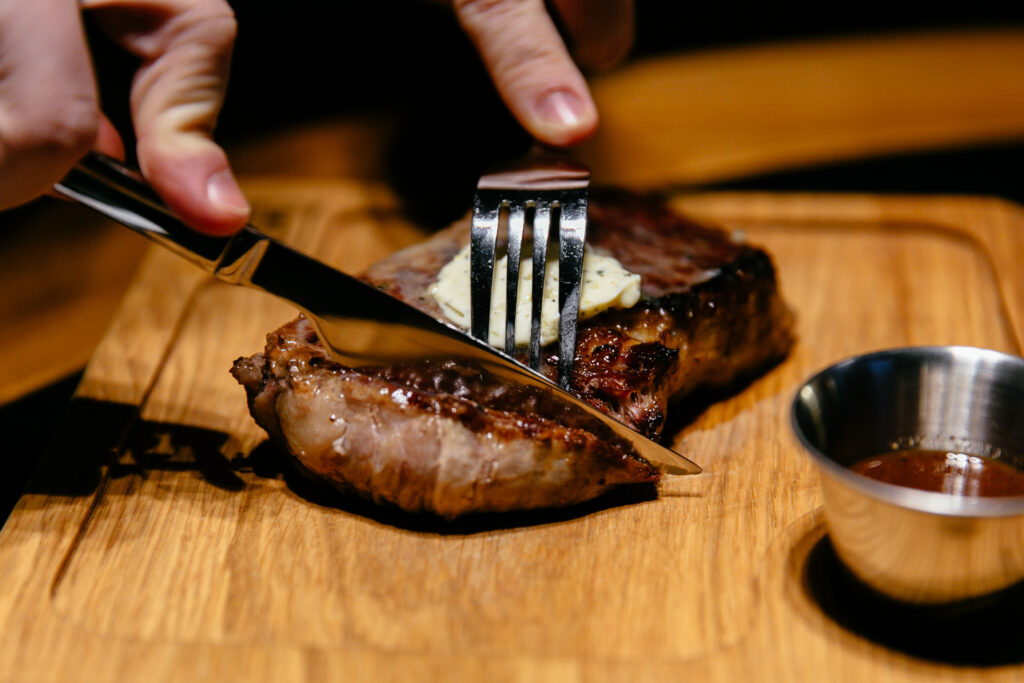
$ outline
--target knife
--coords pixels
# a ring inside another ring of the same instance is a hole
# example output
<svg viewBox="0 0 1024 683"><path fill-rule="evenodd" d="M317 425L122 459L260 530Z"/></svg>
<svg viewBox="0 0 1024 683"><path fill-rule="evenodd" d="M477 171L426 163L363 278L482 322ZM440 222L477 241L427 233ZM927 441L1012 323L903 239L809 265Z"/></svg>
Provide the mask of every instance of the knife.
<svg viewBox="0 0 1024 683"><path fill-rule="evenodd" d="M100 154L91 151L54 187L57 193L81 203L143 235L183 257L226 283L256 288L292 302L311 320L330 356L346 366L355 367L459 358L473 361L484 370L508 382L544 390L551 393L588 420L595 429L627 443L643 458L671 474L697 474L702 469L686 458L644 436L627 425L591 406L505 353L474 338L453 325L443 322L364 282L285 245L250 225L229 237L203 235L185 225L166 206L138 172Z"/></svg>

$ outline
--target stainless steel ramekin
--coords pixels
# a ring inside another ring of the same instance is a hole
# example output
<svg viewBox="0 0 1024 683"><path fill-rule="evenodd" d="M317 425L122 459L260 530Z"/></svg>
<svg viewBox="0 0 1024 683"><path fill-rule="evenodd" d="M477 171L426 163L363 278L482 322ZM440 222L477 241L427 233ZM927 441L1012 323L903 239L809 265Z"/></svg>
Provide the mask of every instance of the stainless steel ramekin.
<svg viewBox="0 0 1024 683"><path fill-rule="evenodd" d="M790 413L795 432L818 466L824 497L824 519L837 554L859 579L888 596L915 603L943 603L969 599L998 590L1024 579L1024 497L978 498L918 490L880 482L850 471L849 466L861 459L894 450L945 450L997 458L1024 469L1024 358L978 348L952 346L903 348L876 352L844 360L815 375L798 390Z"/></svg>

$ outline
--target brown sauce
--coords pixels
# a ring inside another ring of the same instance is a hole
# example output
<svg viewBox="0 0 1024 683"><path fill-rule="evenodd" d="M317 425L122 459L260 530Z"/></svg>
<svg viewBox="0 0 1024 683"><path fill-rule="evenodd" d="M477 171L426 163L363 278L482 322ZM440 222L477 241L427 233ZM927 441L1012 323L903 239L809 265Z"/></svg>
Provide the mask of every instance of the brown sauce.
<svg viewBox="0 0 1024 683"><path fill-rule="evenodd" d="M907 450L887 453L867 458L852 465L851 469L859 474L891 484L918 489L955 495L986 497L1017 496L1024 495L1024 472L1002 461L956 452L919 450Z"/></svg>

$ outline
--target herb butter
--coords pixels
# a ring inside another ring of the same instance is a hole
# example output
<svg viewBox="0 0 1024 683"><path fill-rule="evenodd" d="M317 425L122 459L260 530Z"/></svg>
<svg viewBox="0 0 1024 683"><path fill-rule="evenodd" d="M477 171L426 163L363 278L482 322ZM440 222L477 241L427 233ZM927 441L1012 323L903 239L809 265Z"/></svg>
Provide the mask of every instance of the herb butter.
<svg viewBox="0 0 1024 683"><path fill-rule="evenodd" d="M580 318L588 318L614 307L627 308L636 304L640 297L640 275L628 271L614 258L594 252L586 245L584 252L580 310ZM440 272L437 280L428 291L449 321L466 330L470 330L470 246L466 245ZM553 248L547 260L541 321L541 345L550 343L558 339L558 271L557 248ZM506 310L507 257L503 256L495 262L488 343L496 347L503 348ZM532 258L525 252L521 261L520 278L516 315L516 346L525 346L529 343L532 303Z"/></svg>

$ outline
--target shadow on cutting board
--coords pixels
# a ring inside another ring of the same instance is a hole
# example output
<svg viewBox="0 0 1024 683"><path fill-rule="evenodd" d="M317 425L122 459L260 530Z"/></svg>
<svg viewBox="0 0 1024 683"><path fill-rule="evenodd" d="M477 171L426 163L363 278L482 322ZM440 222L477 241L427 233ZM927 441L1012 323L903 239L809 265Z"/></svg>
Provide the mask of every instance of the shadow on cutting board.
<svg viewBox="0 0 1024 683"><path fill-rule="evenodd" d="M235 454L233 439L228 433L185 425L139 420L137 406L76 398L69 404L64 423L26 488L25 494L64 497L94 496L102 485L105 468L111 481L133 476L144 479L153 472L181 472L200 477L205 484L226 492L243 493L252 483L261 479L281 479L287 491L313 505L363 517L382 524L421 533L452 534L471 534L497 529L560 523L609 509L657 500L658 494L655 485L621 486L595 499L568 508L471 515L450 522L428 514L414 514L341 493L306 474L296 462L267 440L246 454ZM54 505L54 500L46 498L39 505Z"/></svg>
<svg viewBox="0 0 1024 683"><path fill-rule="evenodd" d="M877 644L921 659L967 667L997 667L1024 663L1024 625L1019 616L1024 610L1024 582L994 594L950 605L918 606L898 602L875 591L861 582L841 563L828 537L824 535L811 548L805 559L803 580L806 593L827 616L846 630Z"/></svg>
<svg viewBox="0 0 1024 683"><path fill-rule="evenodd" d="M640 484L617 487L592 500L569 507L499 513L480 513L447 521L430 514L409 513L388 505L379 505L354 495L343 494L304 470L301 465L267 440L247 453L239 453L231 434L193 426L139 420L137 406L76 397L69 403L59 430L24 491L28 494L77 497L94 495L102 483L105 468L111 481L134 475L145 479L150 472L189 472L221 491L242 493L252 482L262 479L281 479L287 491L311 504L367 518L378 523L417 532L454 535L559 523L611 509L656 501L660 495L655 484ZM670 410L663 438L669 443L712 404L727 400L745 390L752 381L764 376L780 362L774 359L722 388L699 390ZM8 512L17 499L12 490ZM45 500L40 505L55 504Z"/></svg>
<svg viewBox="0 0 1024 683"><path fill-rule="evenodd" d="M229 433L187 425L140 420L137 406L76 397L71 400L53 442L40 461L24 492L46 496L82 497L95 494L104 480L104 469L111 481L134 475L143 479L151 472L175 472L192 473L219 490L240 493L258 479L280 479L289 492L311 504L367 518L378 523L415 532L454 535L559 523L615 508L651 502L660 498L656 484L621 485L594 499L570 507L496 513L471 514L449 522L430 514L409 513L390 505L382 505L338 491L305 470L294 459L266 440L247 453L239 453L239 445ZM783 360L776 358L764 363L721 387L699 389L671 407L663 434L664 441L669 444L713 404L729 400L749 388L750 384L769 374ZM37 504L27 500L26 504L50 505L54 502L45 499ZM17 500L12 489L8 513Z"/></svg>

